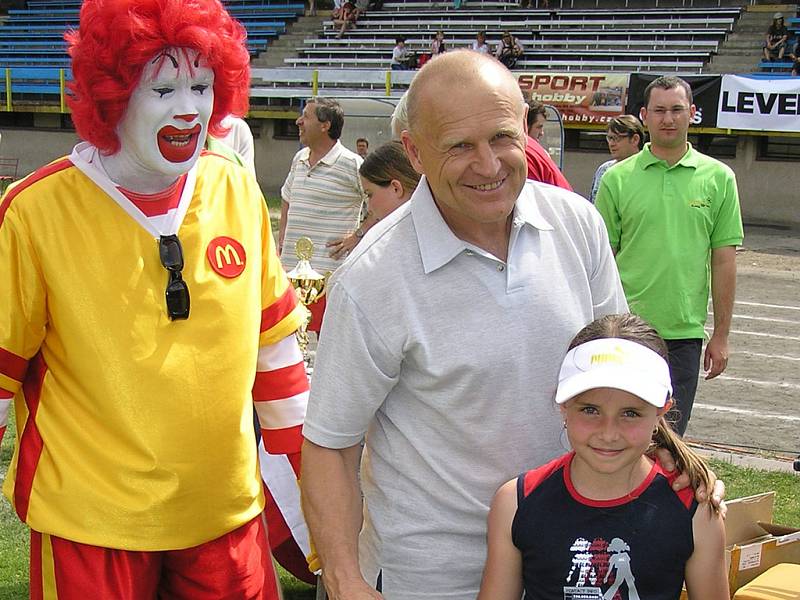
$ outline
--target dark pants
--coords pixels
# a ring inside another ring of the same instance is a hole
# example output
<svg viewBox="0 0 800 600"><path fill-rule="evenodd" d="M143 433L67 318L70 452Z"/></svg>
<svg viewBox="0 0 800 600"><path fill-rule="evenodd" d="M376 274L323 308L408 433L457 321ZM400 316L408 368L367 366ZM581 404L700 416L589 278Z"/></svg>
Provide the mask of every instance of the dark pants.
<svg viewBox="0 0 800 600"><path fill-rule="evenodd" d="M702 339L676 339L674 340L665 340L668 348L668 361L673 391L674 406L667 415L667 419L678 434L683 436L687 428L690 417L698 383L702 345Z"/></svg>

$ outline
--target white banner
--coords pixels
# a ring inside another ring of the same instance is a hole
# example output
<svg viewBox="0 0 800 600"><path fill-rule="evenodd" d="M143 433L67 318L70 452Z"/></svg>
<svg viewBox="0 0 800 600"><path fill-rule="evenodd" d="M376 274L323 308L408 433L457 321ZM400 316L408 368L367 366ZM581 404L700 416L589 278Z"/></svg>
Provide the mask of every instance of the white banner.
<svg viewBox="0 0 800 600"><path fill-rule="evenodd" d="M724 75L722 79L717 122L717 127L725 129L800 132L800 78L777 78L771 79L751 78L734 75Z"/></svg>

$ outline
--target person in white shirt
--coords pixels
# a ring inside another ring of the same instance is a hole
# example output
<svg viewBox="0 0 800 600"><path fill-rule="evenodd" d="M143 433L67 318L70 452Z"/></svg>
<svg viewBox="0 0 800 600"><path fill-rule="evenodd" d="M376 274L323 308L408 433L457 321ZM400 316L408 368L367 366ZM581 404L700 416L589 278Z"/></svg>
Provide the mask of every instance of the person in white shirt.
<svg viewBox="0 0 800 600"><path fill-rule="evenodd" d="M486 31L479 31L476 35L476 40L471 43L470 49L474 51L478 52L482 54L491 54L491 48L486 40Z"/></svg>
<svg viewBox="0 0 800 600"><path fill-rule="evenodd" d="M392 70L411 70L410 61L413 55L405 45L406 38L401 36L396 38L396 43L392 53L392 59L390 65Z"/></svg>

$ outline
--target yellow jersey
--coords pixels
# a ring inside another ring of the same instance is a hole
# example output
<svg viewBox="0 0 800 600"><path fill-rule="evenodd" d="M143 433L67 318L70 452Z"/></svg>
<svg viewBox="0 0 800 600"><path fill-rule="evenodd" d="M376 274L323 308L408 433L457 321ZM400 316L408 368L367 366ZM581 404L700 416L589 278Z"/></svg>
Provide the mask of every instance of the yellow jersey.
<svg viewBox="0 0 800 600"><path fill-rule="evenodd" d="M14 393L18 442L2 489L23 521L35 530L87 544L120 549L151 551L190 547L218 537L257 516L264 504L253 431L252 391L260 346L273 344L295 331L305 317L277 257L265 203L254 178L222 157L204 153L198 162L196 187L178 234L184 253L183 278L188 286L192 306L188 320L169 321L164 294L169 275L160 262L158 242L66 158L55 161L10 187L0 205L0 295L7 303L0 313L0 387Z"/></svg>

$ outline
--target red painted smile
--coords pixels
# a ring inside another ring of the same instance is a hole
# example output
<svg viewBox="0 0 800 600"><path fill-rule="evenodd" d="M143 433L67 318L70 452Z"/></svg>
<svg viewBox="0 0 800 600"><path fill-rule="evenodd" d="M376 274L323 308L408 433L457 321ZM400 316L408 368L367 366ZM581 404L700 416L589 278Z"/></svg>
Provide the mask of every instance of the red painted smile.
<svg viewBox="0 0 800 600"><path fill-rule="evenodd" d="M159 150L164 158L168 161L174 163L180 163L188 161L194 154L197 147L201 126L198 124L190 129L179 129L172 126L168 125L159 130L157 137Z"/></svg>

